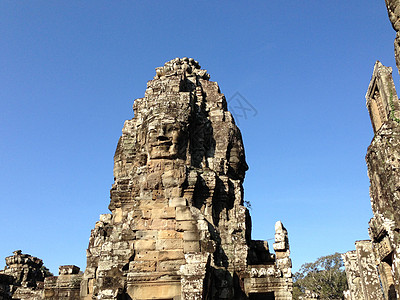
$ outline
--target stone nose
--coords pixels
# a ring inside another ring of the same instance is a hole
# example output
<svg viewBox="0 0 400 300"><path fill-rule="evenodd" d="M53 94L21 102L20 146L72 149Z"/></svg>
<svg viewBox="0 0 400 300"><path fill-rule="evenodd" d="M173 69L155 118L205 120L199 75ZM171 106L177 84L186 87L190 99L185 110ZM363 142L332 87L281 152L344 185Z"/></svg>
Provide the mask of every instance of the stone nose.
<svg viewBox="0 0 400 300"><path fill-rule="evenodd" d="M166 135L166 130L165 126L160 126L157 132L157 140L160 141L164 141L168 140L168 137Z"/></svg>

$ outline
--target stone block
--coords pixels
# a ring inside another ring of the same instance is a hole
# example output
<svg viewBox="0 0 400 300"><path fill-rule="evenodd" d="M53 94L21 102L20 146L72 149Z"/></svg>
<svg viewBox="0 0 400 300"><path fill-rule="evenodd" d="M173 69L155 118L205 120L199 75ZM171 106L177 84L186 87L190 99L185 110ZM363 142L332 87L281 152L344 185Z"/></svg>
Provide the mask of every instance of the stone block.
<svg viewBox="0 0 400 300"><path fill-rule="evenodd" d="M200 252L200 242L198 241L184 241L183 246L184 252L187 253L196 252Z"/></svg>
<svg viewBox="0 0 400 300"><path fill-rule="evenodd" d="M160 261L157 266L157 271L161 272L172 271L179 271L180 267L186 263L186 261L184 260L171 260L169 261Z"/></svg>
<svg viewBox="0 0 400 300"><path fill-rule="evenodd" d="M152 209L143 209L142 212L142 218L145 219L151 219L152 217Z"/></svg>
<svg viewBox="0 0 400 300"><path fill-rule="evenodd" d="M134 248L136 251L145 250L155 250L156 243L155 240L136 240L134 243Z"/></svg>
<svg viewBox="0 0 400 300"><path fill-rule="evenodd" d="M285 251L287 249L286 244L285 242L278 242L273 244L273 249L276 251Z"/></svg>
<svg viewBox="0 0 400 300"><path fill-rule="evenodd" d="M154 209L155 208L162 208L168 206L168 200L164 199L159 199L155 200L149 199L142 199L144 200L140 200L141 207L145 207Z"/></svg>
<svg viewBox="0 0 400 300"><path fill-rule="evenodd" d="M110 214L101 214L100 217L100 221L104 223L110 223L112 219L112 215Z"/></svg>
<svg viewBox="0 0 400 300"><path fill-rule="evenodd" d="M169 200L169 206L172 207L185 207L187 204L187 200L185 198L179 197L175 197L177 198L173 198Z"/></svg>
<svg viewBox="0 0 400 300"><path fill-rule="evenodd" d="M181 291L181 287L180 282L172 282L164 283L162 281L157 284L149 284L141 283L137 285L131 285L133 284L128 285L127 290L128 295L132 299L172 299L176 300L180 299Z"/></svg>
<svg viewBox="0 0 400 300"><path fill-rule="evenodd" d="M199 232L197 231L184 231L183 234L183 240L186 241L198 241L199 239Z"/></svg>
<svg viewBox="0 0 400 300"><path fill-rule="evenodd" d="M182 193L182 188L178 187L175 187L167 189L169 192L169 197L180 197ZM186 204L186 201L185 202Z"/></svg>
<svg viewBox="0 0 400 300"><path fill-rule="evenodd" d="M153 209L152 213L152 217L155 219L174 219L175 217L175 208L173 207L166 207L162 208L159 208Z"/></svg>
<svg viewBox="0 0 400 300"><path fill-rule="evenodd" d="M161 181L161 177L159 173L155 173L151 174L148 174L147 178L146 179L145 185L147 189L153 189L155 190L158 185Z"/></svg>
<svg viewBox="0 0 400 300"><path fill-rule="evenodd" d="M276 251L275 254L276 254L276 258L279 259L288 258L290 256L290 252L288 251Z"/></svg>
<svg viewBox="0 0 400 300"><path fill-rule="evenodd" d="M183 250L165 250L163 251L159 251L158 257L159 261L167 260L171 260L184 259L184 254Z"/></svg>
<svg viewBox="0 0 400 300"><path fill-rule="evenodd" d="M170 171L165 171L162 176L162 183L165 188L177 186L179 181L179 172L175 170L168 170Z"/></svg>
<svg viewBox="0 0 400 300"><path fill-rule="evenodd" d="M193 220L193 217L189 207L185 207L181 206L180 207L176 207L176 220L178 221Z"/></svg>
<svg viewBox="0 0 400 300"><path fill-rule="evenodd" d="M131 261L129 264L129 270L133 272L154 272L156 269L156 261Z"/></svg>
<svg viewBox="0 0 400 300"><path fill-rule="evenodd" d="M80 268L74 265L65 265L63 266L59 266L59 275L67 275L78 274L80 270Z"/></svg>
<svg viewBox="0 0 400 300"><path fill-rule="evenodd" d="M111 270L114 266L115 265L111 262L109 261L99 261L98 266L98 271Z"/></svg>
<svg viewBox="0 0 400 300"><path fill-rule="evenodd" d="M138 230L135 235L136 239L157 239L158 233L158 231L156 230Z"/></svg>
<svg viewBox="0 0 400 300"><path fill-rule="evenodd" d="M151 229L152 221L153 220L147 219L138 219L134 221L133 225L133 229L136 230L147 230Z"/></svg>
<svg viewBox="0 0 400 300"><path fill-rule="evenodd" d="M152 192L152 199L156 201L159 201L164 199L165 195L163 190L158 190L154 189Z"/></svg>
<svg viewBox="0 0 400 300"><path fill-rule="evenodd" d="M158 238L161 239L182 239L184 235L184 233L180 232L175 231L177 230L160 230L158 233Z"/></svg>
<svg viewBox="0 0 400 300"><path fill-rule="evenodd" d="M152 225L151 227L152 229L161 230L174 230L176 226L176 221L173 219L155 219L152 221Z"/></svg>
<svg viewBox="0 0 400 300"><path fill-rule="evenodd" d="M147 250L140 250L142 251L137 251L135 255L135 260L142 261L157 261L159 258L159 251Z"/></svg>
<svg viewBox="0 0 400 300"><path fill-rule="evenodd" d="M196 221L180 221L176 222L176 230L179 231L193 231L197 230L197 226Z"/></svg>
<svg viewBox="0 0 400 300"><path fill-rule="evenodd" d="M127 257L131 256L132 250L130 249L114 249L113 252L114 255L118 255L122 257Z"/></svg>
<svg viewBox="0 0 400 300"><path fill-rule="evenodd" d="M183 249L183 240L181 239L158 239L156 243L156 249L159 250L170 250Z"/></svg>

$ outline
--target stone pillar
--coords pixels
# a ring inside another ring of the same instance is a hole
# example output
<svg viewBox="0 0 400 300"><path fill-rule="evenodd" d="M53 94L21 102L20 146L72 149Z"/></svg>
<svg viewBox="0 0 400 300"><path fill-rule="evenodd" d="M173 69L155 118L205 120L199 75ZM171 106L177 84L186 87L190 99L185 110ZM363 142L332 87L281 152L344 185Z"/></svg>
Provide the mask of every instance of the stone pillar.
<svg viewBox="0 0 400 300"><path fill-rule="evenodd" d="M372 246L372 242L369 240L365 240L361 241L358 241L355 243L356 247L356 254L359 268L360 272L360 278L364 299L369 300L383 300L383 295L380 282L379 276L377 270L375 257L373 253Z"/></svg>
<svg viewBox="0 0 400 300"><path fill-rule="evenodd" d="M361 282L359 265L356 252L354 249L353 251L349 251L343 254L342 255L343 262L345 267L348 285L348 290L346 293L346 300L354 300L363 299L362 287Z"/></svg>
<svg viewBox="0 0 400 300"><path fill-rule="evenodd" d="M275 242L273 246L276 256L276 263L278 267L282 272L284 277L291 277L291 269L292 265L290 257L289 243L287 230L283 225L281 221L277 221L275 225Z"/></svg>

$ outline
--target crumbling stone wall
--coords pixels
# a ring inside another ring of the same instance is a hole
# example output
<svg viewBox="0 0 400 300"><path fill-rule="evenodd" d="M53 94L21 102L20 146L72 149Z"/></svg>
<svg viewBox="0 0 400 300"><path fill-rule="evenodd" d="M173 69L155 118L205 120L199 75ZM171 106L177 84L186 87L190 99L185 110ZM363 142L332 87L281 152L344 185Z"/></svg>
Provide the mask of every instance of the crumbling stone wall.
<svg viewBox="0 0 400 300"><path fill-rule="evenodd" d="M45 278L44 285L44 289L43 298L47 300L62 300L60 299L69 300L75 300L80 299L80 286L82 278L82 274L80 274L80 268L76 266L72 265L59 266L59 276L54 276Z"/></svg>
<svg viewBox="0 0 400 300"><path fill-rule="evenodd" d="M82 276L79 272L79 267L70 265L66 266L60 266L59 271L61 276L54 276L45 268L41 259L32 256L28 254L23 254L21 250L16 250L13 256L6 257L6 266L4 270L0 270L0 300L9 300L13 299L26 300L58 300L62 299L67 300L76 300L80 299L80 285Z"/></svg>
<svg viewBox="0 0 400 300"><path fill-rule="evenodd" d="M12 256L6 257L6 265L5 269L0 271L0 294L3 299L18 299L25 300L23 299L36 300L42 298L42 291L44 279L46 274L42 268L43 264L43 260L28 254L23 254L21 250L15 250Z"/></svg>
<svg viewBox="0 0 400 300"><path fill-rule="evenodd" d="M359 271L362 291L359 291L360 287L355 284L351 274L354 268L347 263L346 268L350 290L345 293L350 293L351 299L357 299L356 293L362 292L364 299L379 299L383 297L386 300L399 298L400 284L400 194L400 105L392 77L392 68L384 67L378 60L375 65L372 77L366 94L367 106L374 131L374 137L367 151L366 159L370 181L370 197L372 209L374 216L369 223L369 233L372 243L368 241L358 242L356 244L358 262L356 267ZM389 14L394 27L397 28L398 22L394 15L397 10L395 1L387 1ZM348 255L345 260L350 260ZM377 276L376 280L371 278Z"/></svg>
<svg viewBox="0 0 400 300"><path fill-rule="evenodd" d="M279 221L276 226L276 257L269 252L267 242L251 241L251 222L249 212L243 204L243 181L247 168L241 134L227 108L227 103L216 82L209 81L210 76L194 59L177 58L156 69L156 76L148 83L144 98L134 100L134 118L125 122L114 157L114 172L115 182L111 190L110 214L102 215L92 231L87 252L87 266L81 288L82 299L247 299L256 293L268 293L278 299L291 299L292 288L290 252L286 230Z"/></svg>

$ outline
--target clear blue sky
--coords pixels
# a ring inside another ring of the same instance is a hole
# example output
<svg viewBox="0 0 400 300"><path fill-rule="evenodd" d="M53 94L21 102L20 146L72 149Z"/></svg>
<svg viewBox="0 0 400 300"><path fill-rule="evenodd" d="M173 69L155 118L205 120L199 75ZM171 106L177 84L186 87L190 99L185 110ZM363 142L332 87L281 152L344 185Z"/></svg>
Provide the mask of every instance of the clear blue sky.
<svg viewBox="0 0 400 300"><path fill-rule="evenodd" d="M132 106L133 100L144 96L146 84L155 74L154 68L175 57L194 57L211 75L211 80L218 82L228 100L238 91L257 112L237 118L244 140L249 168L245 182L245 199L252 203L253 239L273 239L275 222L280 219L288 229L294 270L320 256L353 249L355 240L368 238L367 228L371 213L368 188L369 184L364 157L373 135L364 98L376 59L394 68L393 41L395 36L388 19L384 1L339 0L335 1L219 1L214 3L203 1L2 1L0 5L0 170L1 214L0 268L4 265L4 258L16 249L40 257L53 272L58 273L58 265L75 264L84 269L90 232L101 213L108 213L109 190L113 181L113 155L124 121L133 117ZM399 77L394 69L396 84Z"/></svg>

